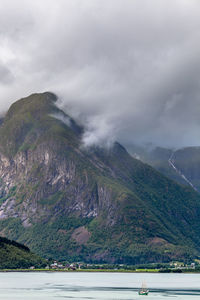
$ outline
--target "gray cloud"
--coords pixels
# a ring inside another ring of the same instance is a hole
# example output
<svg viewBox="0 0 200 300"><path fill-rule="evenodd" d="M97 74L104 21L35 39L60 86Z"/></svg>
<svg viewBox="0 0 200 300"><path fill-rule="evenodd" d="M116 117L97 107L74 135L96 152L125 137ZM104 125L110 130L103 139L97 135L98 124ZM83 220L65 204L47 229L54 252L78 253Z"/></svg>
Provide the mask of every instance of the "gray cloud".
<svg viewBox="0 0 200 300"><path fill-rule="evenodd" d="M0 85L8 85L12 83L13 82L14 78L12 74L8 68L2 64L2 66L0 62Z"/></svg>
<svg viewBox="0 0 200 300"><path fill-rule="evenodd" d="M200 5L199 0L108 0L45 0L41 1L19 0L0 0L0 102L3 111L14 101L31 93L50 90L58 94L60 98L60 106L77 118L86 125L87 130L84 136L84 143L88 144L99 143L109 144L116 139L125 144L134 142L143 143L149 142L154 144L177 147L200 144L200 62L199 58L200 48Z"/></svg>

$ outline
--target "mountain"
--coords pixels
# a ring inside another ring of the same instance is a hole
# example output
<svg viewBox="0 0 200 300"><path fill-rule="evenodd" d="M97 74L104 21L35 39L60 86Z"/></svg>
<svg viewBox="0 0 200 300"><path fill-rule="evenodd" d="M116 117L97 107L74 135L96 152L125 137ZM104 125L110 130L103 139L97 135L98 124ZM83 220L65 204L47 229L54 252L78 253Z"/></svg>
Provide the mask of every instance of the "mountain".
<svg viewBox="0 0 200 300"><path fill-rule="evenodd" d="M117 142L109 149L98 147L85 148L82 144L82 135L85 129L56 106L56 95L47 92L39 94L35 94L17 101L10 108L5 116L0 129L0 234L29 246L31 250L43 256L66 260L118 263L136 263L166 261L174 259L188 259L199 256L200 251L200 195L191 188L182 186L164 176L153 168L128 154L125 148Z"/></svg>
<svg viewBox="0 0 200 300"><path fill-rule="evenodd" d="M200 193L200 147L186 147L181 149L174 151L170 159L173 164L174 168L176 168L176 171L183 177L184 177L185 181L196 190Z"/></svg>
<svg viewBox="0 0 200 300"><path fill-rule="evenodd" d="M129 148L129 152L135 157L136 157L144 162L149 164L168 177L183 185L190 186L196 191L200 192L200 147L187 147L175 150L164 148L158 147L150 149L144 147L132 145Z"/></svg>
<svg viewBox="0 0 200 300"><path fill-rule="evenodd" d="M9 269L24 268L28 268L32 266L41 267L41 266L45 266L45 260L40 258L36 255L30 252L29 248L25 246L14 241L8 240L7 238L1 237L0 238L0 269Z"/></svg>

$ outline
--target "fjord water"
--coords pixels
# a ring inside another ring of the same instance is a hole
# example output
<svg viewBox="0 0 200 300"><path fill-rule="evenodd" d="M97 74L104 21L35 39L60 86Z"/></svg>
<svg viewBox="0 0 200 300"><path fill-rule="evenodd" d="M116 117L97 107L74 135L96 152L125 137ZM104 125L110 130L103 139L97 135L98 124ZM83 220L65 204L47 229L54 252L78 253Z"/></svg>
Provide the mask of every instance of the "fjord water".
<svg viewBox="0 0 200 300"><path fill-rule="evenodd" d="M133 273L91 273L87 272L83 273L72 272L68 273L55 272L27 273L0 273L0 299L8 300L32 300L61 299L85 299L108 300L132 300L141 299L142 296L138 296L138 289L143 281L145 280L150 290L150 292L147 299L164 300L164 299L191 300L200 299L200 274L167 274Z"/></svg>

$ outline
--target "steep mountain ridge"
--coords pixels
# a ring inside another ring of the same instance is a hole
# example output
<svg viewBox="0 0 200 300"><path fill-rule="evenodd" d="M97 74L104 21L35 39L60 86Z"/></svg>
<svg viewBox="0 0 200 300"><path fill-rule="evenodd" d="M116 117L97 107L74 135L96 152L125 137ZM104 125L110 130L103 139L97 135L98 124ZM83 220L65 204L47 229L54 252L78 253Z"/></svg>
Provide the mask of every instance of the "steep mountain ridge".
<svg viewBox="0 0 200 300"><path fill-rule="evenodd" d="M165 177L151 167L130 156L123 146L116 143L109 149L104 149L100 147L83 148L81 138L84 129L56 106L56 95L48 93L34 94L18 101L11 106L0 128L0 175L1 179L0 192L0 229L2 233L10 238L26 244L35 252L41 255L63 259L70 259L105 262L124 262L131 263L151 261L167 261L174 258L184 259L200 255L200 196L189 187L183 187Z"/></svg>

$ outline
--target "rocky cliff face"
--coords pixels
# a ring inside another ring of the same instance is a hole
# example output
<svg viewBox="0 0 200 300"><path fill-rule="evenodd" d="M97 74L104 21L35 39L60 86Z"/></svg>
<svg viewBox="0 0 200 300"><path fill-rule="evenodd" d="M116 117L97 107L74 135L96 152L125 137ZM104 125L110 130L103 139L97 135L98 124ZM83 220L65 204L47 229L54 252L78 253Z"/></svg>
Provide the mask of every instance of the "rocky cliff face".
<svg viewBox="0 0 200 300"><path fill-rule="evenodd" d="M58 149L54 141L48 141L39 145L33 150L19 151L13 159L8 158L2 154L0 156L0 174L2 182L1 189L1 194L3 198L3 202L0 209L0 218L15 217L21 219L25 227L30 226L37 220L44 218L47 220L52 217L52 212L57 215L62 214L75 214L81 217L95 217L104 209L109 210L110 206L114 207L111 202L112 190L106 187L102 184L97 184L91 177L90 171L87 168L91 169L95 177L95 169L97 162L93 164L90 158L87 162L87 156L78 150L73 153L74 157L70 157L73 149L67 148L67 156L58 155ZM77 165L78 160L82 166Z"/></svg>
<svg viewBox="0 0 200 300"><path fill-rule="evenodd" d="M81 143L81 137L84 129L68 116L56 107L56 96L50 93L36 94L20 100L13 104L5 117L0 129L0 227L0 233L27 244L31 249L40 254L49 257L93 261L118 262L168 261L173 258L185 258L198 255L200 246L200 196L190 188L184 188L163 176L149 166L131 157L123 147L116 142L111 149L96 148L84 149Z"/></svg>

